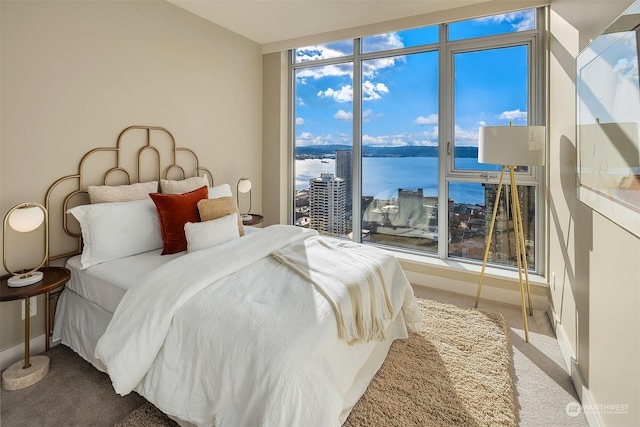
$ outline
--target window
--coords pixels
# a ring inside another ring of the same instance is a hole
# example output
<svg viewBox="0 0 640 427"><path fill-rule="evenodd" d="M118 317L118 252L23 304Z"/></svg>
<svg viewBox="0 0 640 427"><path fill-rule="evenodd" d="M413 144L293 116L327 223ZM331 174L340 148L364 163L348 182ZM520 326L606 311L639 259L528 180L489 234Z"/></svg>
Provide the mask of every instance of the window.
<svg viewBox="0 0 640 427"><path fill-rule="evenodd" d="M292 50L293 105L295 200L295 224L316 229L325 234L446 259L453 258L474 262L482 261L494 203L498 203L498 216L490 250L490 262L500 266L514 266L516 262L511 213L505 201L510 189L503 191L500 200L495 200L500 166L477 163L478 127L485 125L515 125L540 124L543 116L541 34L536 25L544 9L523 11ZM539 226L541 219L540 174L537 168L520 167L517 171L529 266L534 271L541 269Z"/></svg>

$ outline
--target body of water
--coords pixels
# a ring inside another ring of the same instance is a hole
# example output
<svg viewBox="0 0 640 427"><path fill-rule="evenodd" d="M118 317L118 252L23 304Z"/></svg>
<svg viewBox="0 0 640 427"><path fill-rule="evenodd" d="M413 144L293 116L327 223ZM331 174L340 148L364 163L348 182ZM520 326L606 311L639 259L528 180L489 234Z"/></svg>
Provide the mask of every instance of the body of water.
<svg viewBox="0 0 640 427"><path fill-rule="evenodd" d="M376 199L386 200L397 197L399 188L410 190L423 189L424 196L438 196L438 159L434 157L363 157L363 196L372 196ZM322 173L331 173L335 175L335 159L309 159L295 161L296 190L301 190L309 187L309 179L317 177ZM457 203L484 204L484 187L479 183L465 183L459 182L450 184L449 195ZM476 158L456 158L456 167L460 169L491 170L500 170L496 165L479 164Z"/></svg>

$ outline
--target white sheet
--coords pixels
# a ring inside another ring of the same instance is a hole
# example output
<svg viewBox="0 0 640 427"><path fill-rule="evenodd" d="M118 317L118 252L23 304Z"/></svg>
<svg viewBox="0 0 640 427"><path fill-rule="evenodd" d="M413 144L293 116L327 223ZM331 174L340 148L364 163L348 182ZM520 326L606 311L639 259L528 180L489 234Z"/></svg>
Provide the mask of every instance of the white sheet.
<svg viewBox="0 0 640 427"><path fill-rule="evenodd" d="M169 255L160 255L163 249L160 249L92 266L84 270L81 270L80 255L70 258L66 266L71 270L71 277L66 286L82 297L98 305L107 311L113 313L126 292L133 284L138 283L153 270L186 252Z"/></svg>
<svg viewBox="0 0 640 427"><path fill-rule="evenodd" d="M272 226L252 236L181 257L158 269L127 293L96 350L96 354L106 365L117 392L126 393L133 388L169 415L200 425L234 426L245 425L339 425L346 398L363 366L376 349L377 342L350 345L338 339L336 320L330 304L303 278L267 255L278 247L275 240L277 229L287 229L284 244L292 243L301 229L284 226ZM404 279L393 283L390 297L395 320L402 308L414 314L419 311L408 281ZM194 273L196 269L213 271L218 280L204 279ZM400 328L393 338L406 338L406 328ZM208 257L216 260L217 269L203 262ZM232 257L222 259L224 253Z"/></svg>
<svg viewBox="0 0 640 427"><path fill-rule="evenodd" d="M86 269L81 269L80 255L74 256L67 261L66 266L71 272L71 277L66 286L80 296L111 313L115 311L125 293L133 284L138 283L153 270L180 256L185 255L185 251L169 255L161 255L162 249L151 251L92 266ZM245 233L250 234L261 229L254 227L245 227Z"/></svg>

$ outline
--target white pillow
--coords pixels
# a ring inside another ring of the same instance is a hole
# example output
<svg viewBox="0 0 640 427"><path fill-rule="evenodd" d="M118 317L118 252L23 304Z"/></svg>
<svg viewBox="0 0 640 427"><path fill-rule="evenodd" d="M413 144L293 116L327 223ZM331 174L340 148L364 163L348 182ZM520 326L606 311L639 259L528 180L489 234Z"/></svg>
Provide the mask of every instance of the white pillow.
<svg viewBox="0 0 640 427"><path fill-rule="evenodd" d="M180 180L172 180L160 179L160 192L164 194L181 194L195 190L203 186L209 186L209 182L207 176L198 176Z"/></svg>
<svg viewBox="0 0 640 427"><path fill-rule="evenodd" d="M215 246L220 244L240 237L237 222L237 214L235 213L216 219L197 223L187 222L184 227L187 244L187 253L189 253Z"/></svg>
<svg viewBox="0 0 640 427"><path fill-rule="evenodd" d="M84 246L81 257L82 269L108 261L162 248L162 238L157 210L151 198L137 201L107 203L78 206L67 210L80 222Z"/></svg>
<svg viewBox="0 0 640 427"><path fill-rule="evenodd" d="M213 187L209 187L208 196L209 199L214 199L224 197L233 197L230 186L229 184L221 184Z"/></svg>

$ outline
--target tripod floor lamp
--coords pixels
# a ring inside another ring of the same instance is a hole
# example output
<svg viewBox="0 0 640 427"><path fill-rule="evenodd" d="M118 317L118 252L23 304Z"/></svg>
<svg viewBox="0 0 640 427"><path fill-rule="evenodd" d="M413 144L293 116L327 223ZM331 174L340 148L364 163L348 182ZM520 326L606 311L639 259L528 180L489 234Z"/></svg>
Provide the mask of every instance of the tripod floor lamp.
<svg viewBox="0 0 640 427"><path fill-rule="evenodd" d="M522 311L526 342L529 342L528 326L525 299L525 291L528 299L529 315L533 314L530 287L522 215L517 188L515 170L517 166L543 166L545 157L545 126L489 126L480 127L478 157L479 163L486 163L502 165L499 182L494 204L493 211L475 303L475 307L477 308L483 282L503 184L505 172L508 168L510 179L510 195L511 211L513 222ZM523 273L525 279L523 283Z"/></svg>

